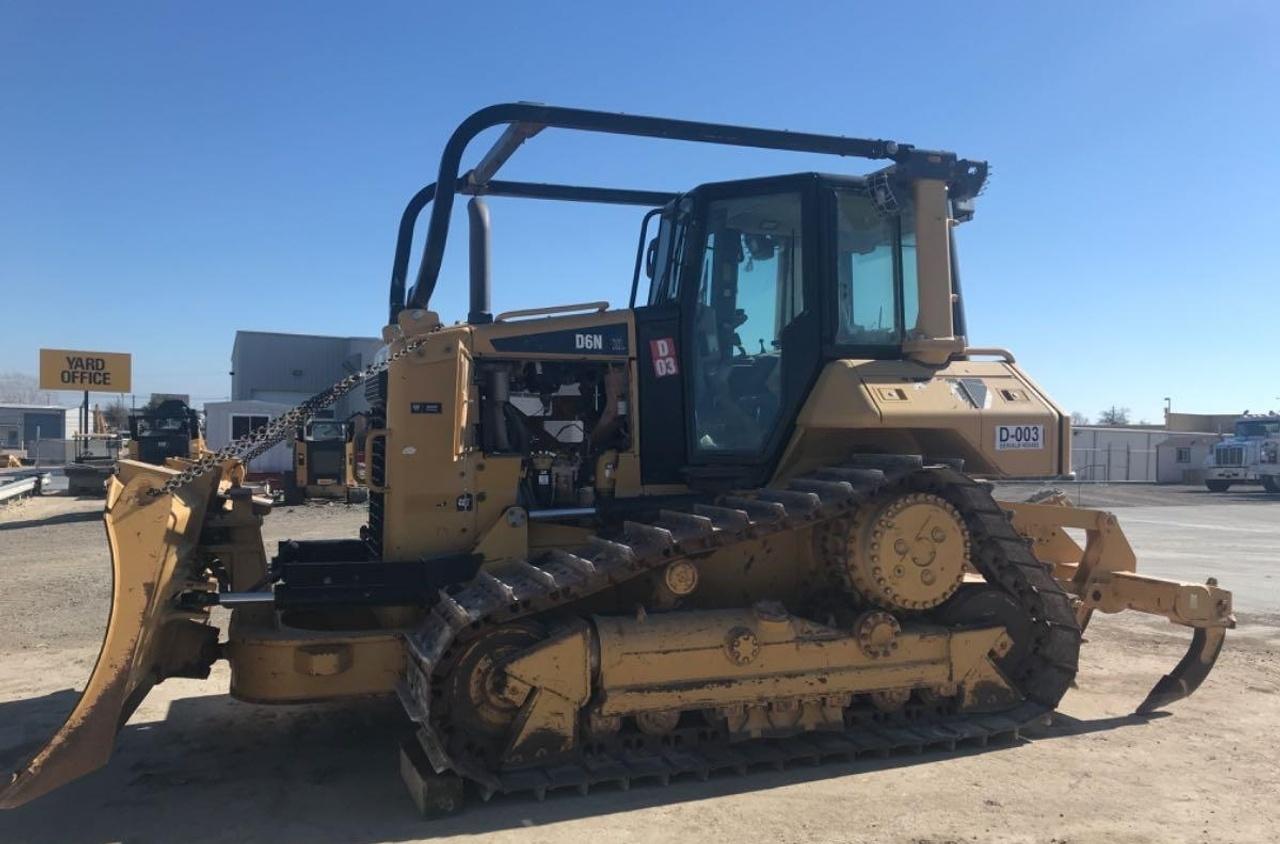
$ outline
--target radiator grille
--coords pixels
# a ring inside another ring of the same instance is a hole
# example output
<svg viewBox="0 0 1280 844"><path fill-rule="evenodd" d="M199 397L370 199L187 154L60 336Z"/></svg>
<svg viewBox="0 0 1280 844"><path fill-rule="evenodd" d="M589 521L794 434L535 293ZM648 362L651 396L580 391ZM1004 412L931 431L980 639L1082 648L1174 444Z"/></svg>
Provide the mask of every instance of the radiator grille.
<svg viewBox="0 0 1280 844"><path fill-rule="evenodd" d="M364 390L366 401L372 406L385 406L387 392L388 376L388 372L384 371L375 376L367 379L364 386Z"/></svg>
<svg viewBox="0 0 1280 844"><path fill-rule="evenodd" d="M1215 465L1237 467L1243 466L1244 462L1244 450L1242 446L1219 446L1215 448Z"/></svg>

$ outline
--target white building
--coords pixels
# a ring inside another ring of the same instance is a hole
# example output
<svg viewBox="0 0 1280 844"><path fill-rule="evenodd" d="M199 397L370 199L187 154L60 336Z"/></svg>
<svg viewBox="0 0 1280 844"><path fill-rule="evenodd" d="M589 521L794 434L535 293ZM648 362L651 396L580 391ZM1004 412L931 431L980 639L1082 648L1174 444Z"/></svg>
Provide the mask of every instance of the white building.
<svg viewBox="0 0 1280 844"><path fill-rule="evenodd" d="M1173 432L1157 446L1157 482L1164 483L1202 484L1205 479L1205 464L1215 445L1222 438L1215 433Z"/></svg>
<svg viewBox="0 0 1280 844"><path fill-rule="evenodd" d="M257 400L230 401L205 403L205 434L208 447L215 451L226 446L233 440L250 433L290 409L293 405ZM247 468L249 473L281 473L291 471L293 464L293 439L291 435L251 461Z"/></svg>
<svg viewBox="0 0 1280 844"><path fill-rule="evenodd" d="M1194 432L1171 432L1162 427L1148 426L1077 426L1072 428L1072 469L1080 481L1127 481L1157 483L1202 483L1204 462L1213 446L1220 438L1217 433Z"/></svg>

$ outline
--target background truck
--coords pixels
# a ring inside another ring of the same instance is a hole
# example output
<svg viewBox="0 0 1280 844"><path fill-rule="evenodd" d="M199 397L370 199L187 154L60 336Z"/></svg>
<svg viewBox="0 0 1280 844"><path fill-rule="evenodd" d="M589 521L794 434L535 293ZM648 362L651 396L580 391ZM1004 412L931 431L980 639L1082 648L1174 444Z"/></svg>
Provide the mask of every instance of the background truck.
<svg viewBox="0 0 1280 844"><path fill-rule="evenodd" d="M1264 484L1269 492L1280 491L1274 472L1264 475L1260 470L1264 454L1264 446L1270 443L1270 454L1274 455L1280 438L1280 414L1255 415L1246 413L1236 421L1233 433L1215 446L1207 458L1205 468L1205 484L1210 492L1225 492L1234 484ZM1275 459L1273 455L1270 466L1275 467Z"/></svg>

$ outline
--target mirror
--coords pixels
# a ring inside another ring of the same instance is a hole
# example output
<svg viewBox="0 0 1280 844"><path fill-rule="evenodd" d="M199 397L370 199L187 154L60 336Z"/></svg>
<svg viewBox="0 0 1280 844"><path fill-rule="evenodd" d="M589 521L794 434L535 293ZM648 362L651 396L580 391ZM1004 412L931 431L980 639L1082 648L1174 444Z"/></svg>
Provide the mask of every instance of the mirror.
<svg viewBox="0 0 1280 844"><path fill-rule="evenodd" d="M656 265L656 258L658 243L658 238L654 237L649 243L646 251L645 262L645 269L646 275L650 280L654 280Z"/></svg>

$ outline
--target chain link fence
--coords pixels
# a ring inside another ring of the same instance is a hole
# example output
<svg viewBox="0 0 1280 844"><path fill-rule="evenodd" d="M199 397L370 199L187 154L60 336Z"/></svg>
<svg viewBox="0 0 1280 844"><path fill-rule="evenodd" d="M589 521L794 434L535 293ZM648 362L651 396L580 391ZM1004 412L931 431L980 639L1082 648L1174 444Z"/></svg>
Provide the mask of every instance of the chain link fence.
<svg viewBox="0 0 1280 844"><path fill-rule="evenodd" d="M1158 479L1158 455L1156 449L1135 447L1129 443L1112 442L1095 448L1072 448L1072 467L1078 480L1108 482L1129 481L1155 483Z"/></svg>

